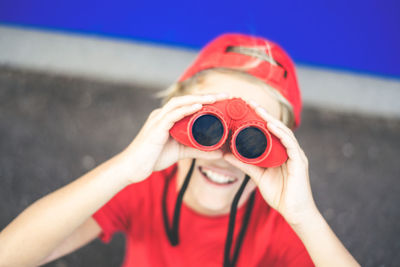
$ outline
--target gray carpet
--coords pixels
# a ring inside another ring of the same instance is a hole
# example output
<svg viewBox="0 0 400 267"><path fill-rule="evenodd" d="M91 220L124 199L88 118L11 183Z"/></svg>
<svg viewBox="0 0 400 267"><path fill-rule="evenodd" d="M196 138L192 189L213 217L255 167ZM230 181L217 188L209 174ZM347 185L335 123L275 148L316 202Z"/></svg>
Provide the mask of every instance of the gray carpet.
<svg viewBox="0 0 400 267"><path fill-rule="evenodd" d="M128 145L140 128L150 111L158 105L158 100L150 96L148 88L139 88L133 85L111 84L76 78L37 73L0 67L0 229L4 228L9 222L31 203L42 196L68 183L121 150ZM400 121L349 114L343 114L306 108L303 114L303 124L296 134L310 161L310 174L314 196L321 211L343 243L363 266L400 266L400 208L400 162L398 158L400 150ZM118 234L108 246L97 240L76 252L47 265L56 267L67 266L120 266L123 260L124 238Z"/></svg>

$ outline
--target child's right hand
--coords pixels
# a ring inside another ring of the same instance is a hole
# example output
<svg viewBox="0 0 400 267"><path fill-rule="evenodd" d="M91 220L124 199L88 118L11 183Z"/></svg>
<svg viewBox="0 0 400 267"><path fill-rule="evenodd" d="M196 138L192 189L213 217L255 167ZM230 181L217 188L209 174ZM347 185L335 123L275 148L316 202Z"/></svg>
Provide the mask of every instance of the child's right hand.
<svg viewBox="0 0 400 267"><path fill-rule="evenodd" d="M136 137L132 142L122 153L128 170L131 174L128 183L140 182L149 176L152 172L164 169L181 159L186 158L193 158L216 159L222 157L222 151L219 150L210 152L201 151L181 144L176 141L170 136L169 131L175 123L186 116L192 114L201 109L203 104L210 104L228 98L225 94L213 95L187 95L173 98L162 107L153 111Z"/></svg>

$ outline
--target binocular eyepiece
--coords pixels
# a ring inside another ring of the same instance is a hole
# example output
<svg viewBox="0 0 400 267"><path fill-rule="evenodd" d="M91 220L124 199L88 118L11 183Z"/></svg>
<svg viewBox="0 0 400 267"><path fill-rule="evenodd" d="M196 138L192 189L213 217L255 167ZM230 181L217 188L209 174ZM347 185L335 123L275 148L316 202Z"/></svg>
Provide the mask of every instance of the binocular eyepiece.
<svg viewBox="0 0 400 267"><path fill-rule="evenodd" d="M282 165L287 159L286 149L281 143L279 139L270 133L267 129L266 122L260 117L255 112L246 102L239 98L234 98L203 106L201 110L191 115L187 116L174 124L170 131L171 136L179 142L185 145L204 151L211 151L221 149L225 152L229 151L234 154L237 158L246 163L256 165L262 167L274 167Z"/></svg>

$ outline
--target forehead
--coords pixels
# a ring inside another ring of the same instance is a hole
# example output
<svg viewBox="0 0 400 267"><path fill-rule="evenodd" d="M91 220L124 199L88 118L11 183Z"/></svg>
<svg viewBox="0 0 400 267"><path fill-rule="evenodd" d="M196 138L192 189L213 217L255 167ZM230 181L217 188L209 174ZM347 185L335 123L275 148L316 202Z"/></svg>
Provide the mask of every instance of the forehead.
<svg viewBox="0 0 400 267"><path fill-rule="evenodd" d="M208 73L200 83L196 85L191 89L191 93L196 94L203 94L226 93L232 97L238 97L248 101L252 100L257 103L273 116L279 119L281 116L281 108L278 101L267 88L267 85L263 85L259 83L251 81L251 79L245 79L238 75L226 73Z"/></svg>

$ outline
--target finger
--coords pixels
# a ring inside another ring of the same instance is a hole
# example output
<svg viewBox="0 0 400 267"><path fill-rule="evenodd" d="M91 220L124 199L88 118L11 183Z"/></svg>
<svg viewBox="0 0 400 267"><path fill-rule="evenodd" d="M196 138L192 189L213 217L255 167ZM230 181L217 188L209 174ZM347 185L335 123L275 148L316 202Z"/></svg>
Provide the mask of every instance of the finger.
<svg viewBox="0 0 400 267"><path fill-rule="evenodd" d="M180 147L179 159L192 158L212 159L217 159L222 158L223 154L224 153L220 150L210 151L203 151L190 147L182 145Z"/></svg>
<svg viewBox="0 0 400 267"><path fill-rule="evenodd" d="M267 126L269 131L278 138L285 147L287 151L289 158L297 160L302 159L301 156L300 151L301 149L296 139L291 136L284 131L283 129L279 128L274 124L272 123L268 123Z"/></svg>
<svg viewBox="0 0 400 267"><path fill-rule="evenodd" d="M268 122L267 125L268 130L278 138L280 139L282 144L286 147L289 158L294 159L300 159L302 160L304 164L308 165L308 160L298 142L292 131L286 127L281 127L273 122Z"/></svg>
<svg viewBox="0 0 400 267"><path fill-rule="evenodd" d="M155 116L161 112L161 110L159 107L158 109L154 109L149 115L148 118L151 119L155 117Z"/></svg>
<svg viewBox="0 0 400 267"><path fill-rule="evenodd" d="M287 134L293 138L295 139L295 136L292 130L287 127L283 122L275 118L264 109L262 107L258 107L256 110L256 113L269 123L271 123L275 125L282 130Z"/></svg>
<svg viewBox="0 0 400 267"><path fill-rule="evenodd" d="M288 135L297 143L297 140L292 130L287 127L284 123L274 117L270 114L263 108L253 101L251 101L251 106L256 108L255 109L256 113L268 123L266 124L274 124L276 127L280 129Z"/></svg>
<svg viewBox="0 0 400 267"><path fill-rule="evenodd" d="M188 95L176 97L172 98L171 100L166 103L162 109L162 113L167 113L179 107L187 105L191 105L196 103L203 104L210 104L228 97L228 95L226 94L212 94L208 95Z"/></svg>
<svg viewBox="0 0 400 267"><path fill-rule="evenodd" d="M219 101L227 99L230 99L231 97L229 94L225 93L217 93L219 94L215 94L216 100Z"/></svg>
<svg viewBox="0 0 400 267"><path fill-rule="evenodd" d="M217 101L228 99L229 99L233 96L228 95L230 94L223 92L222 93L218 93L204 94L198 93L200 94L193 94L193 96L200 96L204 97L211 96L215 97ZM192 89L195 90L197 89ZM197 90L200 91L202 90Z"/></svg>
<svg viewBox="0 0 400 267"><path fill-rule="evenodd" d="M257 166L248 164L245 163L236 158L233 154L226 154L223 156L225 160L231 164L249 175L256 184L258 187L259 182L260 182L263 171L263 169Z"/></svg>
<svg viewBox="0 0 400 267"><path fill-rule="evenodd" d="M308 165L308 159L306 155L305 154L304 150L300 148L299 151L300 149L300 153L301 157L306 165L307 167Z"/></svg>
<svg viewBox="0 0 400 267"><path fill-rule="evenodd" d="M293 137L295 137L293 131L286 126L283 122L278 119L274 117L270 114L262 107L255 102L251 100L250 99L249 103L251 107L255 110L258 115L266 121L270 123L274 123L275 124L280 128Z"/></svg>
<svg viewBox="0 0 400 267"><path fill-rule="evenodd" d="M196 112L202 108L202 105L198 103L190 105L189 105L178 108L164 115L158 125L167 130L171 129L175 122L176 122L182 119L187 116L192 114Z"/></svg>
<svg viewBox="0 0 400 267"><path fill-rule="evenodd" d="M250 100L249 102L250 106L254 108L257 114L262 118L267 121L267 127L275 136L279 138L286 148L288 153L289 157L293 159L297 159L299 158L303 160L307 165L308 161L297 140L292 130L290 129L284 124L282 122L271 115L264 109L254 101Z"/></svg>

